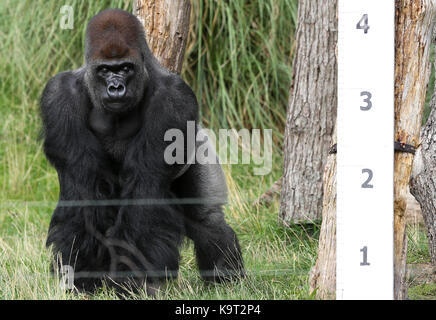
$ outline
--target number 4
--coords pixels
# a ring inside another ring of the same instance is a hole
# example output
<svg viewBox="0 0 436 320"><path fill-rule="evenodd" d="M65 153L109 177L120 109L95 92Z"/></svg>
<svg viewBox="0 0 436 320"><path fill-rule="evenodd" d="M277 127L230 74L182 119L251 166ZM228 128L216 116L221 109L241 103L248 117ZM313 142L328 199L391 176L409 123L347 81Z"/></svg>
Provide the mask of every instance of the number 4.
<svg viewBox="0 0 436 320"><path fill-rule="evenodd" d="M356 27L356 29L363 29L365 34L367 34L370 27L369 28L368 21L368 14L364 14L357 24Z"/></svg>

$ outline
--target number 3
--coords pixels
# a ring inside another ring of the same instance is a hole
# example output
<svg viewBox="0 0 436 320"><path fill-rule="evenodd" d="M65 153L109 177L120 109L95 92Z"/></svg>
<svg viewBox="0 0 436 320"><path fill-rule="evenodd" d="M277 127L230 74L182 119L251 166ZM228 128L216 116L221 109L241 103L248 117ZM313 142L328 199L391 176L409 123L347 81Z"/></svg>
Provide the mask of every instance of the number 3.
<svg viewBox="0 0 436 320"><path fill-rule="evenodd" d="M363 111L367 111L371 109L372 107L372 101L371 103L372 94L370 92L364 91L360 93L360 96L367 96L367 98L363 100L363 101L367 103L367 106L363 107L364 106L360 106L360 109Z"/></svg>

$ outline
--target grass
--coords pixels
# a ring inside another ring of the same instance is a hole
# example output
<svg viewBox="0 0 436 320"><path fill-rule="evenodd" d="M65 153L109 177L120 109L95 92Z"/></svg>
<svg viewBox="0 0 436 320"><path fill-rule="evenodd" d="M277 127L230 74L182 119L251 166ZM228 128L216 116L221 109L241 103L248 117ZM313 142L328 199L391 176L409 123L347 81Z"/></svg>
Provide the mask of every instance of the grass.
<svg viewBox="0 0 436 320"><path fill-rule="evenodd" d="M407 230L408 243L408 247L407 264L426 264L430 263L430 256L427 239L425 227L421 224L417 223L415 223L408 225Z"/></svg>
<svg viewBox="0 0 436 320"><path fill-rule="evenodd" d="M231 199L226 211L227 220L236 231L240 239L249 276L243 281L231 284L206 286L201 280L197 271L191 242L187 240L183 247L180 276L177 280L168 284L157 297L164 299L311 299L307 283L309 270L315 261L319 226L313 230L307 230L302 227L284 228L277 223L278 201L269 208L251 206L249 199L254 199L262 190L263 186L273 182L277 176L272 176L256 186L257 179L250 175L244 183L252 188L247 192L243 191L244 186L227 174ZM8 201L2 208L0 219L0 299L115 299L114 293L103 289L94 296L70 294L60 290L58 280L50 274L50 255L44 245L49 219L56 199L55 195L48 203L38 203L38 207L32 203ZM242 166L236 169L232 168L232 174L239 177L244 175L244 171L251 168ZM146 297L143 293L135 298L141 299Z"/></svg>
<svg viewBox="0 0 436 320"><path fill-rule="evenodd" d="M308 273L316 258L319 230L319 224L310 230L296 226L286 228L277 223L278 201L274 201L270 208L250 204L282 175L281 143L291 74L291 57L297 10L297 0L223 1L193 1L190 36L182 75L195 91L199 101L205 126L212 128L273 128L274 143L273 171L267 176L254 176L250 165L224 166L230 191L230 202L226 209L227 220L239 236L249 277L242 281L230 284L206 286L201 280L196 268L192 245L188 240L183 247L180 277L163 288L158 297L164 299L311 299L308 286ZM38 99L47 80L58 72L79 67L83 62L84 27L89 18L105 7L116 7L131 10L131 1L117 0L92 1L78 0L69 1L75 12L73 30L61 30L59 26L61 2L54 0L1 0L0 6L0 123L0 299L116 299L112 291L103 289L94 296L70 294L60 289L58 279L50 274L50 255L44 244L51 215L58 197L59 190L56 172L45 159L38 139L40 124L38 112ZM420 228L409 233L409 263L421 263L428 260L425 235ZM135 298L146 298L143 293Z"/></svg>
<svg viewBox="0 0 436 320"><path fill-rule="evenodd" d="M409 290L409 297L413 300L435 300L436 294L436 283L427 283L425 284L421 284L414 287Z"/></svg>
<svg viewBox="0 0 436 320"><path fill-rule="evenodd" d="M195 263L192 244L188 242L183 246L180 276L177 280L168 284L157 297L164 299L306 299L311 298L308 292L307 277L314 260L317 245L316 234L310 233L303 228L288 229L277 225L277 203L269 209L260 207L252 210L242 198L233 197L226 211L229 222L239 235L244 254L244 259L249 273L247 279L238 283L206 286L200 279ZM14 210L9 208L8 219L3 216L0 243L0 299L110 299L115 297L111 291L102 290L95 296L68 294L59 289L57 277L51 277L49 271L50 261L48 252L44 246L50 208L36 208L25 206ZM229 183L230 191L240 195L237 184ZM147 297L143 294L136 297L141 299Z"/></svg>
<svg viewBox="0 0 436 320"><path fill-rule="evenodd" d="M424 226L417 224L409 226L407 231L408 241L408 253L407 262L409 271L408 284L409 288L408 293L410 299L415 300L436 300L436 276L431 269L430 258L427 239Z"/></svg>

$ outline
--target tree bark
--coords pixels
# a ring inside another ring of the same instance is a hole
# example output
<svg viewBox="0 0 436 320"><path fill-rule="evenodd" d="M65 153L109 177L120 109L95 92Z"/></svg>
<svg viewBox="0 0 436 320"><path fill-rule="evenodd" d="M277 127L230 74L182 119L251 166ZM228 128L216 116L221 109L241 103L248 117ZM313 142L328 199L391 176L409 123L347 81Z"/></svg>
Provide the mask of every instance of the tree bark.
<svg viewBox="0 0 436 320"><path fill-rule="evenodd" d="M328 157L324 173L324 181L322 217L322 222L319 240L318 255L315 265L311 271L309 279L311 293L317 288L316 295L318 299L334 299L336 288L336 153L331 153ZM336 144L337 138L335 126L332 144Z"/></svg>
<svg viewBox="0 0 436 320"><path fill-rule="evenodd" d="M180 74L181 70L189 31L189 26L191 5L189 0L134 0L133 12L139 19L145 28L146 34L147 42L151 50L162 66L173 72Z"/></svg>
<svg viewBox="0 0 436 320"><path fill-rule="evenodd" d="M286 225L292 222L305 222L320 218L322 205L322 175L331 141L331 137L336 119L337 94L336 90L337 72L335 51L337 40L337 1L325 1L299 0L298 25L296 39L297 50L293 62L293 76L290 94L285 132L284 161L284 171L281 195L281 201L279 217L282 223Z"/></svg>
<svg viewBox="0 0 436 320"><path fill-rule="evenodd" d="M396 26L395 91L395 140L416 146L418 142L426 89L430 74L429 61L430 38L435 11L435 0L396 0ZM413 154L398 151L395 155L394 188L394 292L395 299L407 299L406 270L407 239L405 231L406 223L407 186L411 171ZM336 196L326 193L324 196L326 204L323 209L323 221L321 229L320 242L317 261L311 273L310 285L312 291L317 289L317 298L335 297L336 283L335 276L336 260L331 252L336 246L336 210L331 208L336 206ZM326 169L324 177L325 190L333 189L334 180L331 176L337 174Z"/></svg>
<svg viewBox="0 0 436 320"><path fill-rule="evenodd" d="M428 120L421 133L421 141L413 162L413 166L410 183L410 190L420 205L427 230L429 247L430 251L431 263L436 267L436 178L436 90L436 85L430 102L431 111ZM433 40L436 36L436 27L433 31Z"/></svg>
<svg viewBox="0 0 436 320"><path fill-rule="evenodd" d="M395 78L395 141L409 144L414 146L418 145L421 126L423 109L425 101L426 89L431 71L429 58L432 28L435 15L435 0L397 0L396 7L396 55ZM395 299L407 299L406 271L407 246L406 227L406 216L407 188L412 168L413 154L398 151L395 155L394 188L394 290Z"/></svg>

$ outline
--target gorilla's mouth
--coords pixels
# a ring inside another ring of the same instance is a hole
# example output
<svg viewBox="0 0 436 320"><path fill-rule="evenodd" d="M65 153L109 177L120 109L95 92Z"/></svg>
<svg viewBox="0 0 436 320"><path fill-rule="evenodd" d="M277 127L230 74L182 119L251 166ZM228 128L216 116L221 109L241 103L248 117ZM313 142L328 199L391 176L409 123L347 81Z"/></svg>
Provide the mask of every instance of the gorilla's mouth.
<svg viewBox="0 0 436 320"><path fill-rule="evenodd" d="M102 103L104 109L110 112L117 113L119 113L130 110L130 105L128 102L124 101L112 101L108 102Z"/></svg>

